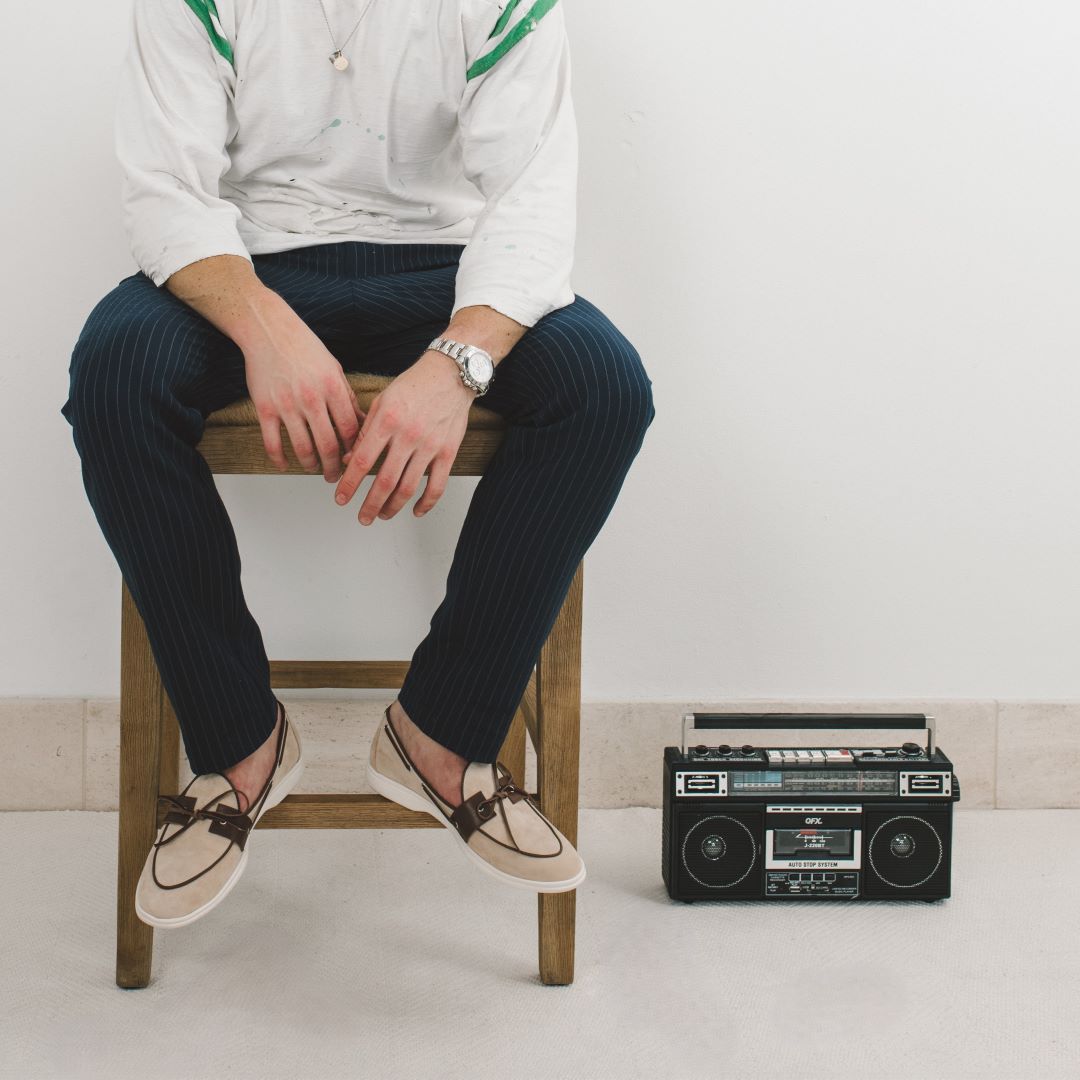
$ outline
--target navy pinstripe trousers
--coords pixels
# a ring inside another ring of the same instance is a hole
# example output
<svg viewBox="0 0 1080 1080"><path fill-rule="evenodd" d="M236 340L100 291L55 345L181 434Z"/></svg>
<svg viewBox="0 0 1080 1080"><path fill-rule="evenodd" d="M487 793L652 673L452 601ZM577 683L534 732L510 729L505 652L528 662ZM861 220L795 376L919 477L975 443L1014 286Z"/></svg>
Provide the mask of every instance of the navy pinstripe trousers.
<svg viewBox="0 0 1080 1080"><path fill-rule="evenodd" d="M247 757L269 737L277 717L263 637L243 598L237 538L208 466L196 449L207 413L247 395L244 359L239 347L208 320L139 271L121 281L92 308L71 355L68 398L60 411L71 425L88 499L143 621L194 772L220 771ZM430 737L469 760L494 761L581 558L606 520L654 414L650 379L634 346L595 305L582 296L538 321L499 364L483 405L502 415L509 425L500 447L474 491L455 549L444 593L397 696L408 715ZM259 280L282 296L347 370L396 375L412 365L449 322L461 245L338 241L252 257Z"/></svg>

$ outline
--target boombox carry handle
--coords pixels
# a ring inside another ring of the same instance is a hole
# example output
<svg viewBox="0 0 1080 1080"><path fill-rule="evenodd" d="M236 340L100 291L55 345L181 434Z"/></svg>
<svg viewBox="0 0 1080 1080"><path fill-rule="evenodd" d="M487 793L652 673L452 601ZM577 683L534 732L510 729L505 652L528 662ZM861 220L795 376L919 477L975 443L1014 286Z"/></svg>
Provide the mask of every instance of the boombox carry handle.
<svg viewBox="0 0 1080 1080"><path fill-rule="evenodd" d="M934 747L934 730L933 717L918 713L785 713L775 712L753 713L742 712L722 713L693 712L684 714L682 729L682 753L686 754L688 725L698 729L821 729L828 730L851 729L925 729L927 733L927 757L932 759Z"/></svg>

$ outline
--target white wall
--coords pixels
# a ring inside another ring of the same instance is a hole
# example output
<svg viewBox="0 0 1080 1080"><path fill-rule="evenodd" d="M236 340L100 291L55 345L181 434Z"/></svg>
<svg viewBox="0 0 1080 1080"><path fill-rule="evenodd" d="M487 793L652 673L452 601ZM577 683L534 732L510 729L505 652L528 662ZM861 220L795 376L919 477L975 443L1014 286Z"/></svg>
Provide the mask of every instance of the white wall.
<svg viewBox="0 0 1080 1080"><path fill-rule="evenodd" d="M1058 3L684 2L674 6L567 0L583 160L576 290L601 306L640 348L654 382L657 416L616 507L586 559L585 697L685 701L745 697L1070 697L1080 693L1080 565L1077 558L1080 287L1077 7ZM117 694L119 573L87 503L63 404L71 346L94 302L134 268L120 231L110 129L114 77L126 34L129 0L103 4L18 5L8 11L0 58L4 159L0 389L4 472L0 580L0 696ZM419 523L405 511L366 530L334 506L320 477L220 479L242 548L246 593L273 657L409 656L438 600L473 481L455 481L436 510Z"/></svg>

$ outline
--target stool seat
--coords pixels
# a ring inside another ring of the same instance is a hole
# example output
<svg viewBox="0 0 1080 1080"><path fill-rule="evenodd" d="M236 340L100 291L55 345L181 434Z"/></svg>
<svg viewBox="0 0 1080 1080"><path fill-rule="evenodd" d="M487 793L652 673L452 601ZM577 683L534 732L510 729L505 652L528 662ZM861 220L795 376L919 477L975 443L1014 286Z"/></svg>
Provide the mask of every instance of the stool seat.
<svg viewBox="0 0 1080 1080"><path fill-rule="evenodd" d="M179 789L180 731L138 608L124 580L121 591L121 704L116 983L125 988L147 986L152 968L153 930L135 915L134 891L145 860L163 819L158 795ZM524 783L526 739L535 747L538 806L573 844L577 843L579 779L583 562L579 565L537 660L498 757L520 783ZM258 828L443 828L431 815L402 807L376 793L291 793L259 820ZM253 402L245 397L208 414L197 449L213 474L254 475L280 473L267 456ZM271 686L284 689L401 689L411 662L405 659L290 660L270 659ZM538 895L538 947L540 981L551 986L573 982L576 914L576 890L564 893ZM451 467L451 475L480 477L496 454L509 427L499 414L476 403L470 406L468 426ZM363 411L395 377L367 373L345 373ZM292 452L291 441L283 432L284 473L306 473ZM367 471L376 474L385 456L385 449Z"/></svg>
<svg viewBox="0 0 1080 1080"><path fill-rule="evenodd" d="M248 396L206 415L207 426L259 426L254 404ZM373 399L393 382L394 376L366 373L346 372L347 380L356 394L361 409L366 412L370 409ZM479 400L471 406L469 416L469 429L504 429L507 425L503 417L496 412L480 405Z"/></svg>

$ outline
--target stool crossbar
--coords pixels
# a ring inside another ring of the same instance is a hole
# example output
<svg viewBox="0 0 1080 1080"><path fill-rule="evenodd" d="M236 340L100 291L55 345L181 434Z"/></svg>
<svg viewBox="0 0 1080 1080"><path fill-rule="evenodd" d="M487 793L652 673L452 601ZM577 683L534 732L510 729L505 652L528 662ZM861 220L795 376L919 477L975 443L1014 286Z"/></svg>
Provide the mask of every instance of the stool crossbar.
<svg viewBox="0 0 1080 1080"><path fill-rule="evenodd" d="M125 988L145 987L150 981L154 929L137 918L134 906L135 886L162 819L158 812L158 794L178 791L180 735L176 717L162 684L141 617L124 582L121 600L121 708L116 983ZM579 778L581 638L583 563L578 566L565 601L545 643L498 757L524 784L526 736L537 754L537 801L545 814L576 846L577 838ZM293 794L268 811L255 828L443 828L432 816L405 808L377 794ZM215 474L281 474L266 456L253 403L245 398L207 415L204 435L197 447ZM271 659L271 680L273 688L401 689L409 661L387 660L304 661ZM545 984L564 985L573 982L576 909L576 891L538 895L539 975ZM500 444L506 425L499 414L475 404L471 408L468 427L450 474L480 476ZM350 372L346 375L364 412L394 377ZM308 475L283 439L289 474ZM376 474L384 459L382 454L369 471Z"/></svg>

